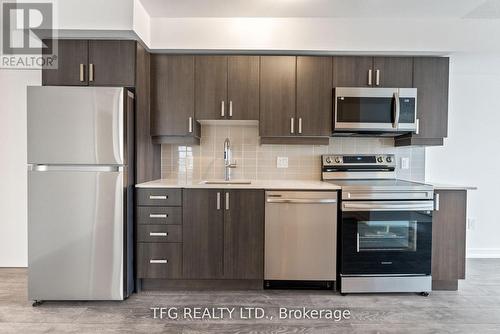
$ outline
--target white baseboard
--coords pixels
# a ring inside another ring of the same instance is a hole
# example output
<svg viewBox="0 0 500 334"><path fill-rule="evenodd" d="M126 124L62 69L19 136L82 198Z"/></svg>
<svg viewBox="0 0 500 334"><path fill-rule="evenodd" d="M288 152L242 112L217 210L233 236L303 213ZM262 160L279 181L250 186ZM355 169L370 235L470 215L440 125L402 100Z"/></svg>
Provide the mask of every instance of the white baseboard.
<svg viewBox="0 0 500 334"><path fill-rule="evenodd" d="M468 248L467 251L466 257L469 258L500 258L500 248Z"/></svg>

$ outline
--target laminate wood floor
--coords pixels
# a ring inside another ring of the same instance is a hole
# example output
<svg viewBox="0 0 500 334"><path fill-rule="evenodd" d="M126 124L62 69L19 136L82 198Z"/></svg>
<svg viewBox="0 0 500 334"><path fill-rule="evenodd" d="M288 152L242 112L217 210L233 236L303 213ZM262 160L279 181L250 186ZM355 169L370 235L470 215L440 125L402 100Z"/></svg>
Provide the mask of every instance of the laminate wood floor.
<svg viewBox="0 0 500 334"><path fill-rule="evenodd" d="M197 291L147 292L134 295L122 302L47 302L34 309L27 299L27 269L0 268L0 333L479 333L500 333L500 259L472 259L467 261L467 279L459 283L459 292L433 292L427 297L411 294L370 294L341 296L330 291L292 291L274 290L252 291ZM154 319L151 307L230 307L251 306L264 308L267 315L274 319L251 320L239 319L207 320L178 320ZM278 313L278 308L347 309L351 311L351 319L337 322L330 320L279 320Z"/></svg>

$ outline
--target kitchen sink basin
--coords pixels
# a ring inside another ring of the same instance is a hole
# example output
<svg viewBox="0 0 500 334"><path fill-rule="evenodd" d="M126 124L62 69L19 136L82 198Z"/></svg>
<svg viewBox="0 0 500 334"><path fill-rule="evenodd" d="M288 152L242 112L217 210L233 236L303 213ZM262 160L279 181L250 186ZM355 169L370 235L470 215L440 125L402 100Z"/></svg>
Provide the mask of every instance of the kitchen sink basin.
<svg viewBox="0 0 500 334"><path fill-rule="evenodd" d="M222 180L205 180L199 183L202 184L251 184L251 181L249 180L228 180L230 181Z"/></svg>

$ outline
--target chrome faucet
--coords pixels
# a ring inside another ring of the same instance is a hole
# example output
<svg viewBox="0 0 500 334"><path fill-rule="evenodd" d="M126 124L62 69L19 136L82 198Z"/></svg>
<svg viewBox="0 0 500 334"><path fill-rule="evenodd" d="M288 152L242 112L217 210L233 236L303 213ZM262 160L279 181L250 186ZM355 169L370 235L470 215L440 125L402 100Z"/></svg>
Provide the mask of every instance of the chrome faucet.
<svg viewBox="0 0 500 334"><path fill-rule="evenodd" d="M230 146L230 142L229 138L226 138L224 142L224 168L225 166L224 175L224 180L226 181L230 181L231 177L231 168L236 168L236 163L232 163L231 161L232 159L232 155Z"/></svg>

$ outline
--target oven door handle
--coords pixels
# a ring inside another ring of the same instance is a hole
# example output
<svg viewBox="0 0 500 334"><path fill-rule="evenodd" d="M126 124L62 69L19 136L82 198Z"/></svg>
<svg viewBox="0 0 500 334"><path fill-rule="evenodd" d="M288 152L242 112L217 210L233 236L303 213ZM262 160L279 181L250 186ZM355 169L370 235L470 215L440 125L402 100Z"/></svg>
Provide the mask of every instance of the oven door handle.
<svg viewBox="0 0 500 334"><path fill-rule="evenodd" d="M434 209L434 205L433 201L390 201L392 202L384 201L365 201L363 202L343 202L341 207L342 211L431 211Z"/></svg>

